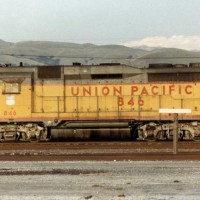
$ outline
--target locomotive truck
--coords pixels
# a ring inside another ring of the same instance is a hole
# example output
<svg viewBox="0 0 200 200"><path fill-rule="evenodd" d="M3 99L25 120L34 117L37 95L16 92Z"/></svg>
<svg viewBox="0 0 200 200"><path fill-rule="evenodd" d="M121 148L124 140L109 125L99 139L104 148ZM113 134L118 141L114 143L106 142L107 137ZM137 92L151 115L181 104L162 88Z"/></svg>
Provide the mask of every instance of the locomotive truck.
<svg viewBox="0 0 200 200"><path fill-rule="evenodd" d="M171 139L173 130L172 117L170 114L161 114L157 111L161 108L188 108L192 110L192 114L181 114L179 117L179 128L178 135L179 139L188 140L194 139L200 135L200 68L194 64L186 65L158 64L150 64L148 68L137 68L130 66L113 63L112 64L104 63L97 65L84 66L79 63L74 63L70 66L17 66L0 67L0 141L26 141L35 140L42 141L60 139L97 139L102 138L109 139L115 138L133 140L135 139L142 140L146 139L165 140Z"/></svg>

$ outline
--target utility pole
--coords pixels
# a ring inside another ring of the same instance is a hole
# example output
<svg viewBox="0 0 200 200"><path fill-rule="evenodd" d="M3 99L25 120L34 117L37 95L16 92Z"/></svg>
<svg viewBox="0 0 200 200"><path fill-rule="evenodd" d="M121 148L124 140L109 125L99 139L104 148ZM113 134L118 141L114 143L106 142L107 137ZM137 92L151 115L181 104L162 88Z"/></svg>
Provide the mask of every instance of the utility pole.
<svg viewBox="0 0 200 200"><path fill-rule="evenodd" d="M177 154L178 152L178 129L179 131L178 124L178 113L174 113L174 123L173 138L173 154Z"/></svg>
<svg viewBox="0 0 200 200"><path fill-rule="evenodd" d="M178 154L178 130L179 132L178 123L178 114L187 114L191 113L191 109L159 109L159 113L164 114L174 114L174 118L173 121L174 119L173 134L173 154L176 154L174 155Z"/></svg>

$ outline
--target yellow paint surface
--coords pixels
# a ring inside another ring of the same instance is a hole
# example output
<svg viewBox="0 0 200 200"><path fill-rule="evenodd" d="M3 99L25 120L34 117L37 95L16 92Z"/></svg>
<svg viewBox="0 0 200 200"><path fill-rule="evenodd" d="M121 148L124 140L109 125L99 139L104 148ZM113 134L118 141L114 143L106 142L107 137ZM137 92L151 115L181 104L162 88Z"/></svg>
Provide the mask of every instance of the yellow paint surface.
<svg viewBox="0 0 200 200"><path fill-rule="evenodd" d="M140 84L135 83L131 84L124 84L78 85L54 85L34 85L34 91L31 90L31 86L25 85L27 86L22 85L20 94L4 94L0 95L0 111L3 119L42 119L46 120L51 119L69 119L71 120L82 119L153 119L151 118L159 119L163 117L158 114L159 108L188 108L192 109L192 114L186 115L192 118L193 117L200 116L200 83L170 83L162 84L158 83L152 84ZM6 99L9 96L15 100L15 105L6 105Z"/></svg>

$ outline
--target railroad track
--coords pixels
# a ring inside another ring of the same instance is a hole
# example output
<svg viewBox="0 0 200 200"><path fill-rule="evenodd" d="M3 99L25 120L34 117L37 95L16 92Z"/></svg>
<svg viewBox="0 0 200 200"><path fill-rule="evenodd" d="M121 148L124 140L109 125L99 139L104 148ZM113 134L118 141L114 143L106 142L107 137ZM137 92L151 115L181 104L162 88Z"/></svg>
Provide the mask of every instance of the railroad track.
<svg viewBox="0 0 200 200"><path fill-rule="evenodd" d="M173 156L173 146L172 141L164 142L147 141L127 142L114 142L116 141L108 142L96 142L88 141L86 142L32 142L28 143L23 142L19 143L0 143L0 160L31 161L54 161L77 160L111 160L115 161L122 160L200 160L200 141L182 141L178 143L179 154Z"/></svg>

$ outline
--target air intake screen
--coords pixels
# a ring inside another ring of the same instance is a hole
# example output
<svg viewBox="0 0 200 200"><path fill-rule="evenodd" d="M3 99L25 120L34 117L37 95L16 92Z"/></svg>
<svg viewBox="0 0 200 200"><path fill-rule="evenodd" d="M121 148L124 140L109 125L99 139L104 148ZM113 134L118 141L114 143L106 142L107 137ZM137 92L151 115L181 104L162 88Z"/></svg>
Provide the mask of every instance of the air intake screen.
<svg viewBox="0 0 200 200"><path fill-rule="evenodd" d="M122 74L92 74L92 79L122 79Z"/></svg>
<svg viewBox="0 0 200 200"><path fill-rule="evenodd" d="M38 78L41 79L46 79L57 78L61 78L61 67L57 66L41 66L39 67L38 68Z"/></svg>
<svg viewBox="0 0 200 200"><path fill-rule="evenodd" d="M200 73L196 72L194 73L158 73L148 74L148 81L151 82L155 82L172 81L183 81L187 82L194 81L200 81Z"/></svg>

